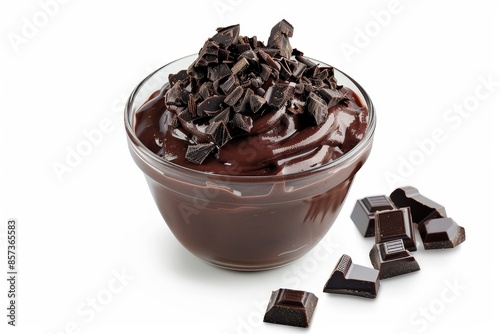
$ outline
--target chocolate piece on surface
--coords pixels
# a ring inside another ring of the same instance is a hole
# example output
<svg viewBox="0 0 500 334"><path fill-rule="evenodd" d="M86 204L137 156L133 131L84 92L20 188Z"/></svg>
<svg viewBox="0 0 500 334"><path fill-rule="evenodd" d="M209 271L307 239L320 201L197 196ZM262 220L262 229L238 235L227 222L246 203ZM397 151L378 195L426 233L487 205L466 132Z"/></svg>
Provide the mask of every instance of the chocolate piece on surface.
<svg viewBox="0 0 500 334"><path fill-rule="evenodd" d="M414 234L414 229L411 216L410 208L406 207L398 209L379 211L375 212L374 216L375 224L375 243L379 243L398 239L402 239L406 249L413 251L417 251Z"/></svg>
<svg viewBox="0 0 500 334"><path fill-rule="evenodd" d="M225 124L226 124L229 122L230 118L230 110L228 107L221 112L216 115L210 119L209 123L221 122Z"/></svg>
<svg viewBox="0 0 500 334"><path fill-rule="evenodd" d="M328 108L326 103L321 97L316 94L312 92L309 94L307 107L309 112L313 117L315 121L315 124L318 125L322 124L326 119L328 115Z"/></svg>
<svg viewBox="0 0 500 334"><path fill-rule="evenodd" d="M213 122L208 125L206 129L206 132L209 137L214 144L219 148L225 145L231 138L231 136L225 124L221 121L219 122Z"/></svg>
<svg viewBox="0 0 500 334"><path fill-rule="evenodd" d="M253 121L251 117L237 113L236 113L233 118L232 120L232 124L236 127L244 131L245 132L250 132L250 131L253 126Z"/></svg>
<svg viewBox="0 0 500 334"><path fill-rule="evenodd" d="M238 39L239 34L240 30L240 24L230 26L216 29L217 33L212 37L212 40L218 43L222 46L226 48L230 45L235 43Z"/></svg>
<svg viewBox="0 0 500 334"><path fill-rule="evenodd" d="M185 156L187 160L195 164L201 164L206 158L213 150L215 148L215 144L213 143L203 143L201 144L191 145L187 147L186 155Z"/></svg>
<svg viewBox="0 0 500 334"><path fill-rule="evenodd" d="M351 219L355 224L358 229L364 237L373 237L375 233L374 215L376 211L388 210L395 209L395 207L392 203L387 196L380 195L378 196L373 196L364 198L357 201L353 210L351 214Z"/></svg>
<svg viewBox="0 0 500 334"><path fill-rule="evenodd" d="M406 187L402 187L395 190L390 194L390 198L397 207L410 207L413 222L419 225L430 219L437 218L443 218L447 216L444 206L441 205L421 195L417 189L413 187L408 186Z"/></svg>
<svg viewBox="0 0 500 334"><path fill-rule="evenodd" d="M343 254L337 264L329 279L326 283L323 290L324 292L329 293L347 294L369 298L375 298L377 294L380 283L379 272L378 270L354 264L353 264L350 256Z"/></svg>
<svg viewBox="0 0 500 334"><path fill-rule="evenodd" d="M216 95L214 96L209 97L199 104L197 108L197 115L200 116L209 115L211 111L212 112L217 111L222 111L222 106L220 105L224 102L225 96L217 95Z"/></svg>
<svg viewBox="0 0 500 334"><path fill-rule="evenodd" d="M261 107L266 103L266 99L257 95L251 95L250 98L249 102L250 108L253 113L255 113L260 110Z"/></svg>
<svg viewBox="0 0 500 334"><path fill-rule="evenodd" d="M300 327L309 327L318 299L313 293L298 290L284 289L278 289L280 290L273 291L264 316L264 322Z"/></svg>
<svg viewBox="0 0 500 334"><path fill-rule="evenodd" d="M224 104L225 103L230 106L231 106L235 105L238 100L240 99L244 92L244 90L241 86L237 86L230 94L228 94L224 100Z"/></svg>
<svg viewBox="0 0 500 334"><path fill-rule="evenodd" d="M218 59L218 52L219 48L218 44L210 40L207 40L203 46L199 53L198 59L194 62L194 67L202 67L207 66L210 64L217 63Z"/></svg>
<svg viewBox="0 0 500 334"><path fill-rule="evenodd" d="M288 84L284 83L277 83L269 88L264 96L268 104L275 107L280 108L284 105L286 101L293 97L294 92L294 88Z"/></svg>
<svg viewBox="0 0 500 334"><path fill-rule="evenodd" d="M373 267L380 271L380 279L383 279L395 276L401 275L420 270L418 263L408 250L406 250L402 239L398 239L376 244L375 243L369 254Z"/></svg>
<svg viewBox="0 0 500 334"><path fill-rule="evenodd" d="M220 79L231 74L232 73L230 68L229 67L226 63L224 63L214 66L209 66L207 69L207 78L212 81L215 81Z"/></svg>
<svg viewBox="0 0 500 334"><path fill-rule="evenodd" d="M465 229L457 224L452 218L436 218L425 221L423 224L419 225L419 230L425 249L436 249L453 248L465 241Z"/></svg>
<svg viewBox="0 0 500 334"><path fill-rule="evenodd" d="M271 48L275 48L279 49L281 55L287 58L290 58L292 54L292 48L290 44L289 37L293 37L293 26L288 22L286 20L282 20L273 27L269 36L267 46Z"/></svg>

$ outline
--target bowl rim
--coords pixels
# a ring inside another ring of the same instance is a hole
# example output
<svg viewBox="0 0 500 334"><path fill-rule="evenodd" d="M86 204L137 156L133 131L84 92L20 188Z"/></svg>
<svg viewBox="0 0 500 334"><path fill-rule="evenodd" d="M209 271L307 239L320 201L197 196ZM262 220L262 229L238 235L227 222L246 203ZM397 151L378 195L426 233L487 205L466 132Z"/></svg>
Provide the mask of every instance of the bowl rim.
<svg viewBox="0 0 500 334"><path fill-rule="evenodd" d="M355 80L344 72L335 67L311 57L304 57L323 66L329 66L333 68L334 72L339 72L352 82L360 92L368 110L369 121L365 135L352 149L338 158L325 164L306 170L294 173L279 175L274 174L266 175L241 175L219 174L188 168L163 159L145 146L136 135L133 126L134 113L133 108L134 100L140 90L148 81L152 77L169 66L183 60L197 56L197 54L191 54L172 61L160 67L145 77L133 90L129 96L125 105L124 112L124 121L128 139L134 144L136 149L144 154L150 159L162 167L176 170L182 173L188 173L192 176L197 175L201 177L220 177L234 181L240 180L241 181L255 180L268 181L279 179L293 179L303 177L323 171L341 165L355 156L368 146L372 141L377 122L375 109L371 99L363 87ZM159 166L153 166L149 160L144 162L157 170Z"/></svg>

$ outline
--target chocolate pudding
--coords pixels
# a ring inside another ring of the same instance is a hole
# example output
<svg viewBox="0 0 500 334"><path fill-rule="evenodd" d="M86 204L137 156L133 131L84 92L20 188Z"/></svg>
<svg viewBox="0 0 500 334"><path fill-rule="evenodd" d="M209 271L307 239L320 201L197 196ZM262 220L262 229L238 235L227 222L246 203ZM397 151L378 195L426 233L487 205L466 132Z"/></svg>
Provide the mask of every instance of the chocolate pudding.
<svg viewBox="0 0 500 334"><path fill-rule="evenodd" d="M354 176L369 156L375 127L375 115L369 96L354 80L331 66L306 58L302 52L291 48L289 41L294 28L284 19L273 28L267 44L252 38L239 36L239 25L218 29L216 34L204 44L198 55L180 59L163 67L145 79L133 92L126 107L126 128L132 157L145 174L150 190L163 217L178 240L191 252L204 260L222 267L241 270L259 270L277 267L296 259L311 250L329 230L340 210Z"/></svg>

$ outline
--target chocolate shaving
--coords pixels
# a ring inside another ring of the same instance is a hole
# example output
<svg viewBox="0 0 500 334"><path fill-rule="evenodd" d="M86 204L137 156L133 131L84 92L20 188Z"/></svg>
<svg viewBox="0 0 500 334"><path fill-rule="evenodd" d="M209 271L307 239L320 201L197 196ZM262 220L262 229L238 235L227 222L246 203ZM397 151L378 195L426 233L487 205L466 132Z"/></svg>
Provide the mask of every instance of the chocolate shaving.
<svg viewBox="0 0 500 334"><path fill-rule="evenodd" d="M187 160L195 164L202 164L203 162L214 149L216 144L212 143L203 143L201 144L191 145L187 147L186 155L185 156Z"/></svg>

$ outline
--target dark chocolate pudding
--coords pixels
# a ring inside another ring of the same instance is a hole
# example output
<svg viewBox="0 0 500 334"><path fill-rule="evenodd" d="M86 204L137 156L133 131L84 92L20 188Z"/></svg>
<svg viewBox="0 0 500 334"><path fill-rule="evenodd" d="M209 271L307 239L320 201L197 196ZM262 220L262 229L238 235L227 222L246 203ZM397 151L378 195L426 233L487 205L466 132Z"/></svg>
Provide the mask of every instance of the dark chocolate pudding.
<svg viewBox="0 0 500 334"><path fill-rule="evenodd" d="M126 107L125 122L131 155L143 172L159 210L172 232L184 247L203 260L225 268L241 270L260 270L278 267L296 259L310 251L329 230L340 210L354 177L370 153L375 125L375 114L370 99L362 87L342 72L325 64L312 61L290 46L288 39L294 30L285 20L273 27L267 46L253 38L239 36L239 25L218 29L217 34L207 41L198 55L180 59L165 66L146 78L133 92Z"/></svg>

